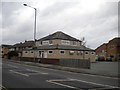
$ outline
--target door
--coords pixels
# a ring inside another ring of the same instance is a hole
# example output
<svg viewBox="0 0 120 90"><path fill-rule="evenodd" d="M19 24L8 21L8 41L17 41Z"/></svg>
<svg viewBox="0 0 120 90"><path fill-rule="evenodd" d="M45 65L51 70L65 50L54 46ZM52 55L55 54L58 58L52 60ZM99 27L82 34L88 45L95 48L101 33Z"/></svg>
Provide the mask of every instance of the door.
<svg viewBox="0 0 120 90"><path fill-rule="evenodd" d="M42 58L47 58L47 52L41 51L39 51L39 57Z"/></svg>

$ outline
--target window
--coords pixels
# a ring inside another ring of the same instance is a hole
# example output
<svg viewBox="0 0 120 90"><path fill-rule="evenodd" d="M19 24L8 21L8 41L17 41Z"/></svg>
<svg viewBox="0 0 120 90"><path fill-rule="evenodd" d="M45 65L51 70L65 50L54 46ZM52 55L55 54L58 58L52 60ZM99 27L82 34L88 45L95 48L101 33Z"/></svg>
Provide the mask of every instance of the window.
<svg viewBox="0 0 120 90"><path fill-rule="evenodd" d="M84 53L87 55L90 53L87 51Z"/></svg>
<svg viewBox="0 0 120 90"><path fill-rule="evenodd" d="M91 52L92 55L96 54L94 53L96 52Z"/></svg>
<svg viewBox="0 0 120 90"><path fill-rule="evenodd" d="M70 45L70 41L66 40L61 40L61 44L64 45Z"/></svg>
<svg viewBox="0 0 120 90"><path fill-rule="evenodd" d="M51 40L50 39L49 44L52 44L54 42Z"/></svg>
<svg viewBox="0 0 120 90"><path fill-rule="evenodd" d="M108 55L112 58L114 58L114 55L112 54Z"/></svg>
<svg viewBox="0 0 120 90"><path fill-rule="evenodd" d="M73 45L77 45L77 42L75 41L73 41Z"/></svg>
<svg viewBox="0 0 120 90"><path fill-rule="evenodd" d="M82 55L83 53L83 51L79 51L78 50L77 55Z"/></svg>
<svg viewBox="0 0 120 90"><path fill-rule="evenodd" d="M33 53L33 51L30 52Z"/></svg>
<svg viewBox="0 0 120 90"><path fill-rule="evenodd" d="M112 45L110 46L109 47L110 50L114 49L114 46Z"/></svg>
<svg viewBox="0 0 120 90"><path fill-rule="evenodd" d="M28 53L26 50L25 53Z"/></svg>
<svg viewBox="0 0 120 90"><path fill-rule="evenodd" d="M3 51L2 52L3 54Z"/></svg>
<svg viewBox="0 0 120 90"><path fill-rule="evenodd" d="M70 51L69 54L72 55L74 54L74 51Z"/></svg>
<svg viewBox="0 0 120 90"><path fill-rule="evenodd" d="M47 54L53 54L53 51L51 50L47 52L49 53Z"/></svg>
<svg viewBox="0 0 120 90"><path fill-rule="evenodd" d="M63 51L60 51L60 54L65 54L65 51L61 50Z"/></svg>
<svg viewBox="0 0 120 90"><path fill-rule="evenodd" d="M42 45L48 45L49 43L49 41L42 41Z"/></svg>

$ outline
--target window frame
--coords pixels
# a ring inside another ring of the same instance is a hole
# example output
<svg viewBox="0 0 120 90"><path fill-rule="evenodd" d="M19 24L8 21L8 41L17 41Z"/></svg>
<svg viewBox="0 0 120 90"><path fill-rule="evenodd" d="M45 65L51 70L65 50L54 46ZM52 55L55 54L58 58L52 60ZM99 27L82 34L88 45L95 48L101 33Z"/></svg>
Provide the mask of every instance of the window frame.
<svg viewBox="0 0 120 90"><path fill-rule="evenodd" d="M48 54L53 54L53 50L48 50ZM52 51L52 53L49 52Z"/></svg>
<svg viewBox="0 0 120 90"><path fill-rule="evenodd" d="M85 55L89 55L89 51L85 51Z"/></svg>
<svg viewBox="0 0 120 90"><path fill-rule="evenodd" d="M60 52L61 55L64 55L65 53L65 51L66 50L60 50ZM61 53L63 51L64 51L64 53Z"/></svg>

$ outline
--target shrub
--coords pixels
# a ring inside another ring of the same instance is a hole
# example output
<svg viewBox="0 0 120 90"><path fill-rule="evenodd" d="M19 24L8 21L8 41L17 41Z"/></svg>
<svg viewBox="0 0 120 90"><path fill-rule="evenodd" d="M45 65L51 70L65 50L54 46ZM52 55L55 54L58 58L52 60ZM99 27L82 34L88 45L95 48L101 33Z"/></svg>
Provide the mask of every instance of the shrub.
<svg viewBox="0 0 120 90"><path fill-rule="evenodd" d="M18 52L14 51L10 51L8 54L8 59L10 59L15 56L17 57L18 56Z"/></svg>

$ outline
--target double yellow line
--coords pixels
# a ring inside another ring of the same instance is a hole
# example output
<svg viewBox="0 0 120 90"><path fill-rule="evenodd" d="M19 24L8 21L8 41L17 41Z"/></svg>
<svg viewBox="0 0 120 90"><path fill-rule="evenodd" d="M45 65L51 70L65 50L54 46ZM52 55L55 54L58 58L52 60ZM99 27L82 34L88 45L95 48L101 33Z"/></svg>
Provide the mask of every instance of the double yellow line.
<svg viewBox="0 0 120 90"><path fill-rule="evenodd" d="M0 89L3 90L9 90L7 88L1 85L0 84Z"/></svg>

